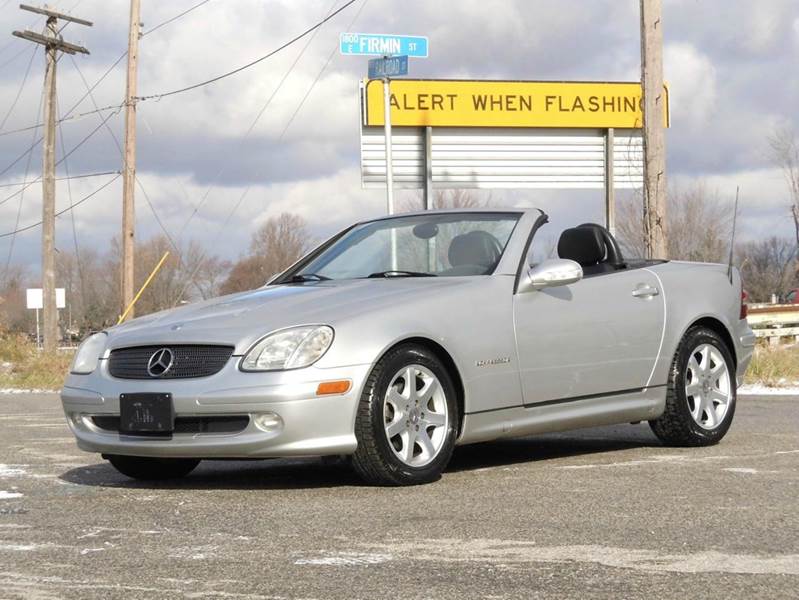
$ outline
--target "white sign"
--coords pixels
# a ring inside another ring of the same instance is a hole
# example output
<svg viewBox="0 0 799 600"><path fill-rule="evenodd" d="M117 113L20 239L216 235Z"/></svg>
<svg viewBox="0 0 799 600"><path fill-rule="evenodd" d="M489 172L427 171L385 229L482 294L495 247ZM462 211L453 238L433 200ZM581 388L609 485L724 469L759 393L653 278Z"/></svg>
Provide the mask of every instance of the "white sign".
<svg viewBox="0 0 799 600"><path fill-rule="evenodd" d="M26 291L27 309L43 309L43 290L40 288L29 288ZM60 309L65 307L65 288L56 288L56 307Z"/></svg>

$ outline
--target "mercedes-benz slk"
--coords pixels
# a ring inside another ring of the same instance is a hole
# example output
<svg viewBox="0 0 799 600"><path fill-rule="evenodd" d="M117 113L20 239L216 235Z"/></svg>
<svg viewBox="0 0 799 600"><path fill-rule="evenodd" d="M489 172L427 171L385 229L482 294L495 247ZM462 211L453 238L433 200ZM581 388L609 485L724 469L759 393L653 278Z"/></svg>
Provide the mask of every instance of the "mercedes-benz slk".
<svg viewBox="0 0 799 600"><path fill-rule="evenodd" d="M597 425L647 421L663 443L685 446L714 444L726 434L735 412L736 389L753 354L754 338L745 318L740 275L732 266L625 258L613 236L603 226L587 223L563 230L553 248L544 213L535 209L428 211L359 222L334 236L260 288L147 315L88 337L78 350L61 394L66 417L81 449L102 454L123 474L146 479L186 476L201 460L306 456L345 456L368 482L390 485L430 482L441 476L456 445Z"/></svg>

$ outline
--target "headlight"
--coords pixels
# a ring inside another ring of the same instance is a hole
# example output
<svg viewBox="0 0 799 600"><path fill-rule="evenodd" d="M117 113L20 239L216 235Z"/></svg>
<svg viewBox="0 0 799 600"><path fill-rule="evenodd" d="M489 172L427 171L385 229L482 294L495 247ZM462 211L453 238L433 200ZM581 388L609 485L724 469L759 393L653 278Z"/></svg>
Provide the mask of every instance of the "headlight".
<svg viewBox="0 0 799 600"><path fill-rule="evenodd" d="M334 333L331 327L323 325L314 325L289 328L272 333L255 344L246 355L241 364L241 371L262 371L296 369L309 366L322 357L332 343Z"/></svg>
<svg viewBox="0 0 799 600"><path fill-rule="evenodd" d="M105 348L107 337L106 332L99 332L91 335L84 340L79 347L76 353L69 371L74 374L89 374L95 370L99 359Z"/></svg>

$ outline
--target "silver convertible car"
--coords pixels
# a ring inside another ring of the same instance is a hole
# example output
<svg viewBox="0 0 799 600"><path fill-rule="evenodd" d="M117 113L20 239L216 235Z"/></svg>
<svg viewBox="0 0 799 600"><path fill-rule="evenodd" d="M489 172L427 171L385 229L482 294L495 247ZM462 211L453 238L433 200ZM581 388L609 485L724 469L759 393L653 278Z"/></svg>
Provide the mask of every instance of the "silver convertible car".
<svg viewBox="0 0 799 600"><path fill-rule="evenodd" d="M345 456L366 481L387 486L435 481L445 468L456 445L598 425L646 421L666 445L697 446L717 443L729 429L736 406L736 389L752 356L755 339L746 321L739 273L724 265L624 258L611 233L596 223L565 229L557 239L546 233L547 216L539 210L436 211L383 218L355 224L331 238L261 288L145 316L88 337L79 348L62 392L63 409L80 448L101 454L123 474L144 480L186 476L201 460L303 456Z"/></svg>

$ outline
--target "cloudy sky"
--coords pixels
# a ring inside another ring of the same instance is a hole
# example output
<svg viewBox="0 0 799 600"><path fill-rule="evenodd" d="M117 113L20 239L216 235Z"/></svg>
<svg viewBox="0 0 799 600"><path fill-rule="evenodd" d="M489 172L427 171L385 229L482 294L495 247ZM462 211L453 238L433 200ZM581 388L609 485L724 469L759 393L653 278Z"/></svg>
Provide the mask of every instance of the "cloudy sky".
<svg viewBox="0 0 799 600"><path fill-rule="evenodd" d="M145 238L161 231L142 189L171 236L202 241L226 259L245 251L251 232L268 217L288 210L304 216L319 239L354 220L380 214L385 210L384 191L360 189L357 81L366 71L365 59L338 55L338 36L343 30L427 35L430 40L430 58L411 62L412 74L418 77L583 80L635 80L639 78L638 0L358 0L317 32L256 66L212 85L139 105L137 234ZM777 128L799 128L799 3L794 0L664 0L665 74L671 90L671 127L667 135L669 179L683 187L699 181L731 201L737 184L742 189L741 235L749 239L771 234L792 235L786 183L770 157L767 138ZM139 95L157 94L194 84L252 61L274 49L339 7L346 0L211 0L188 14L144 36L140 44ZM40 134L39 130L13 131L39 123L44 57L34 45L10 36L14 29L41 30L44 19L18 9L18 0L0 0L0 172L0 234L41 219L41 185L36 183L20 194L12 184L40 176L41 146L24 155ZM63 38L90 48L91 56L64 56L58 64L59 110L64 115L101 77L126 49L128 10L127 0L51 0L52 7L95 22L92 28L69 24ZM120 170L122 161L112 133L122 142L123 115L106 112L64 122L60 132L67 153L96 129L59 167L59 176ZM602 191L496 190L491 197L498 204L542 206L561 223L602 219ZM121 182L118 178L73 211L78 244L106 249L121 222ZM73 110L73 115L120 103L124 98L125 59ZM141 0L144 32L197 4L199 0ZM58 182L57 210L77 201L111 181L112 175ZM38 272L40 232L37 227L15 237L11 261ZM74 249L73 225L69 212L57 221L57 247ZM0 269L4 268L13 238L0 237Z"/></svg>

